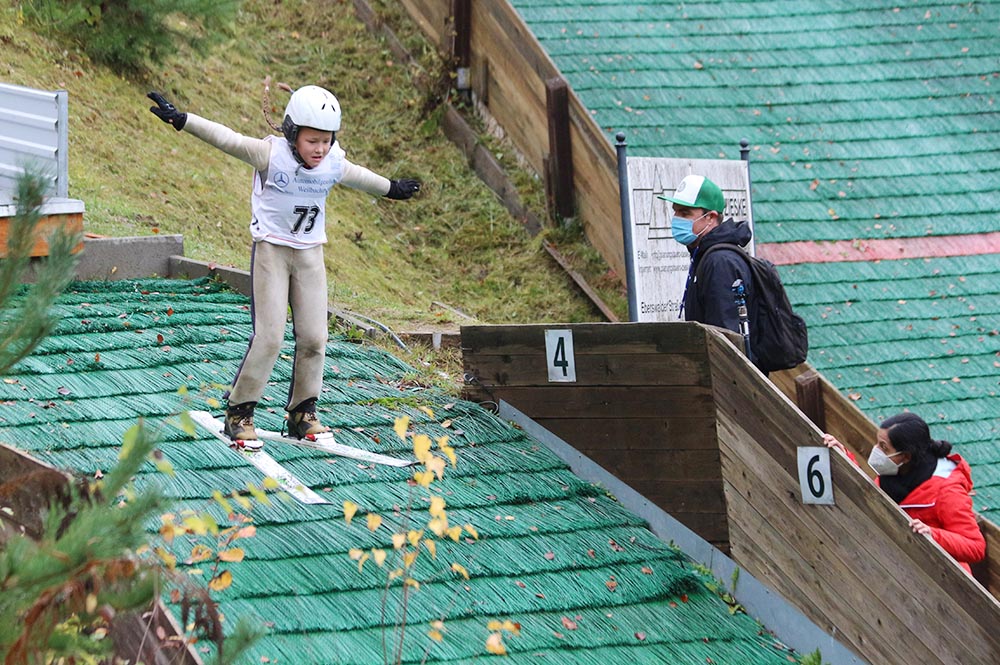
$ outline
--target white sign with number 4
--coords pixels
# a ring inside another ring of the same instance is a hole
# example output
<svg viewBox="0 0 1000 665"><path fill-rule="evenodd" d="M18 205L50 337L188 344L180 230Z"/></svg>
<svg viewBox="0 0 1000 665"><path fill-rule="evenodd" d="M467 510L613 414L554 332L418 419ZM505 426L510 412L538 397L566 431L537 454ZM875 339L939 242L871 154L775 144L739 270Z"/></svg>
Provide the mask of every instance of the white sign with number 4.
<svg viewBox="0 0 1000 665"><path fill-rule="evenodd" d="M798 469L803 504L813 504L834 505L834 501L830 465L830 458L829 449L825 447L799 447L797 451Z"/></svg>
<svg viewBox="0 0 1000 665"><path fill-rule="evenodd" d="M576 378L572 331L567 329L545 330L545 340L548 374L548 381L553 382L575 382Z"/></svg>

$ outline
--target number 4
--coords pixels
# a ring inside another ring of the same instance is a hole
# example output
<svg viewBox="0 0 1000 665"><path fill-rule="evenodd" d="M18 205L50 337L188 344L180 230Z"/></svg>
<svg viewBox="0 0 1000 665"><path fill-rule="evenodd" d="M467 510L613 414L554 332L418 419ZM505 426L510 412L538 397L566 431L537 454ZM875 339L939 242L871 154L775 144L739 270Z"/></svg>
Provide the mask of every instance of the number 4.
<svg viewBox="0 0 1000 665"><path fill-rule="evenodd" d="M545 330L545 340L548 378L549 382L576 382L576 377L572 330Z"/></svg>

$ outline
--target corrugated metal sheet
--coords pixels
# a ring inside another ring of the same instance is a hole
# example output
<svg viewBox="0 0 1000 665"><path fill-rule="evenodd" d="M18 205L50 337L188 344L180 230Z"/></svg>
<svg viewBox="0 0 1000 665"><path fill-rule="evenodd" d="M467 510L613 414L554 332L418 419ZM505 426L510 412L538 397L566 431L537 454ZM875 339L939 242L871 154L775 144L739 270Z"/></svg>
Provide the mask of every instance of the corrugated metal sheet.
<svg viewBox="0 0 1000 665"><path fill-rule="evenodd" d="M658 0L510 0L607 135L625 131L631 155L738 159L740 138L749 138L757 241L763 243L914 238L991 233L1000 230L1000 115L995 104L1000 77L1000 1L970 3L783 0L666 3ZM977 508L997 522L1000 508L1000 255L994 254L925 260L804 264L779 268L811 329L810 361L875 421L905 408L923 414L937 437L951 440L973 466Z"/></svg>
<svg viewBox="0 0 1000 665"><path fill-rule="evenodd" d="M329 343L320 412L340 443L395 456L412 456L412 447L392 431L395 418L409 415L416 433L449 437L459 462L432 491L446 500L450 524L473 524L480 538L437 539L436 559L423 552L411 572L422 586L407 597L405 647L388 662L465 663L484 658L489 620L508 619L520 625L520 636L505 636L511 662L625 663L632 662L787 664L793 655L751 618L731 608L705 585L711 584L682 553L657 539L642 521L597 487L579 479L548 449L478 406L411 383L407 366L381 350L340 340ZM54 334L0 383L0 438L53 464L91 477L115 465L123 433L141 416L153 424L184 408L204 409L209 396L219 397L242 358L251 329L248 300L210 281L145 280L136 282L77 282L57 301L61 322ZM391 533L426 525L427 493L408 484L413 469L370 465L295 446L267 443L266 450L309 487L332 502L324 506L277 499L250 512L257 536L240 542L247 557L227 565L235 581L216 596L231 626L239 616L269 626L269 632L245 662L370 665L383 662L383 638L392 646L401 608L399 579L385 596L387 571L400 565L391 545ZM135 482L140 488L156 482L177 502L174 512L210 510L222 525L230 522L212 499L213 490L228 494L262 482L259 471L203 430L194 439L175 428L163 427L161 450L176 472L168 477L147 464ZM279 430L292 363L290 326L283 351L257 413L257 426ZM360 572L348 553L351 548L388 550L386 569L369 561ZM181 536L168 545L181 563L189 558L194 540ZM212 565L187 562L178 566L203 583L210 579ZM432 620L445 620L444 641L435 643L427 635ZM341 505L348 499L360 505L359 514L347 525ZM382 516L385 524L373 532L365 524L368 511ZM468 569L469 581L448 570L453 561ZM177 389L189 388L187 404Z"/></svg>
<svg viewBox="0 0 1000 665"><path fill-rule="evenodd" d="M52 195L63 198L68 197L68 94L64 91L44 91L8 84L0 83L0 203L11 200L11 192L15 191L16 179L29 165L50 176L53 186Z"/></svg>

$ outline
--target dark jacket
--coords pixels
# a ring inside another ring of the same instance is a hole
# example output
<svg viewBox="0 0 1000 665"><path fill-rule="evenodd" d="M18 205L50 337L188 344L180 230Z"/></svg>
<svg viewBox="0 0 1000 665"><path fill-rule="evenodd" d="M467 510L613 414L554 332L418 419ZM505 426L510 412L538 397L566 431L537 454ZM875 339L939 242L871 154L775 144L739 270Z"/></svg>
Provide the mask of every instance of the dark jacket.
<svg viewBox="0 0 1000 665"><path fill-rule="evenodd" d="M754 293L750 269L744 258L734 251L719 249L709 254L701 271L701 280L696 278L702 254L713 245L719 243L730 243L745 247L750 242L752 235L749 225L744 222L737 223L727 220L705 235L697 247L689 248L691 257L684 302L684 315L686 321L695 321L739 332L739 319L732 286L736 279L742 279L745 286L747 306L750 310Z"/></svg>

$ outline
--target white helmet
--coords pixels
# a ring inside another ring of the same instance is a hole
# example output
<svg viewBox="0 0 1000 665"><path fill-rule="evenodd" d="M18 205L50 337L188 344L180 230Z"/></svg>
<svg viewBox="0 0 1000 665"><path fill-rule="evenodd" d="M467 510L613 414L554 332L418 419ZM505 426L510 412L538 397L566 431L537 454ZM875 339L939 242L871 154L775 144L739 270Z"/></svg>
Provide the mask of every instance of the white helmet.
<svg viewBox="0 0 1000 665"><path fill-rule="evenodd" d="M286 139L290 144L294 144L300 127L309 127L323 131L339 131L341 122L341 109L337 98L331 93L325 89L314 85L307 85L296 90L292 95L286 107L281 129Z"/></svg>

